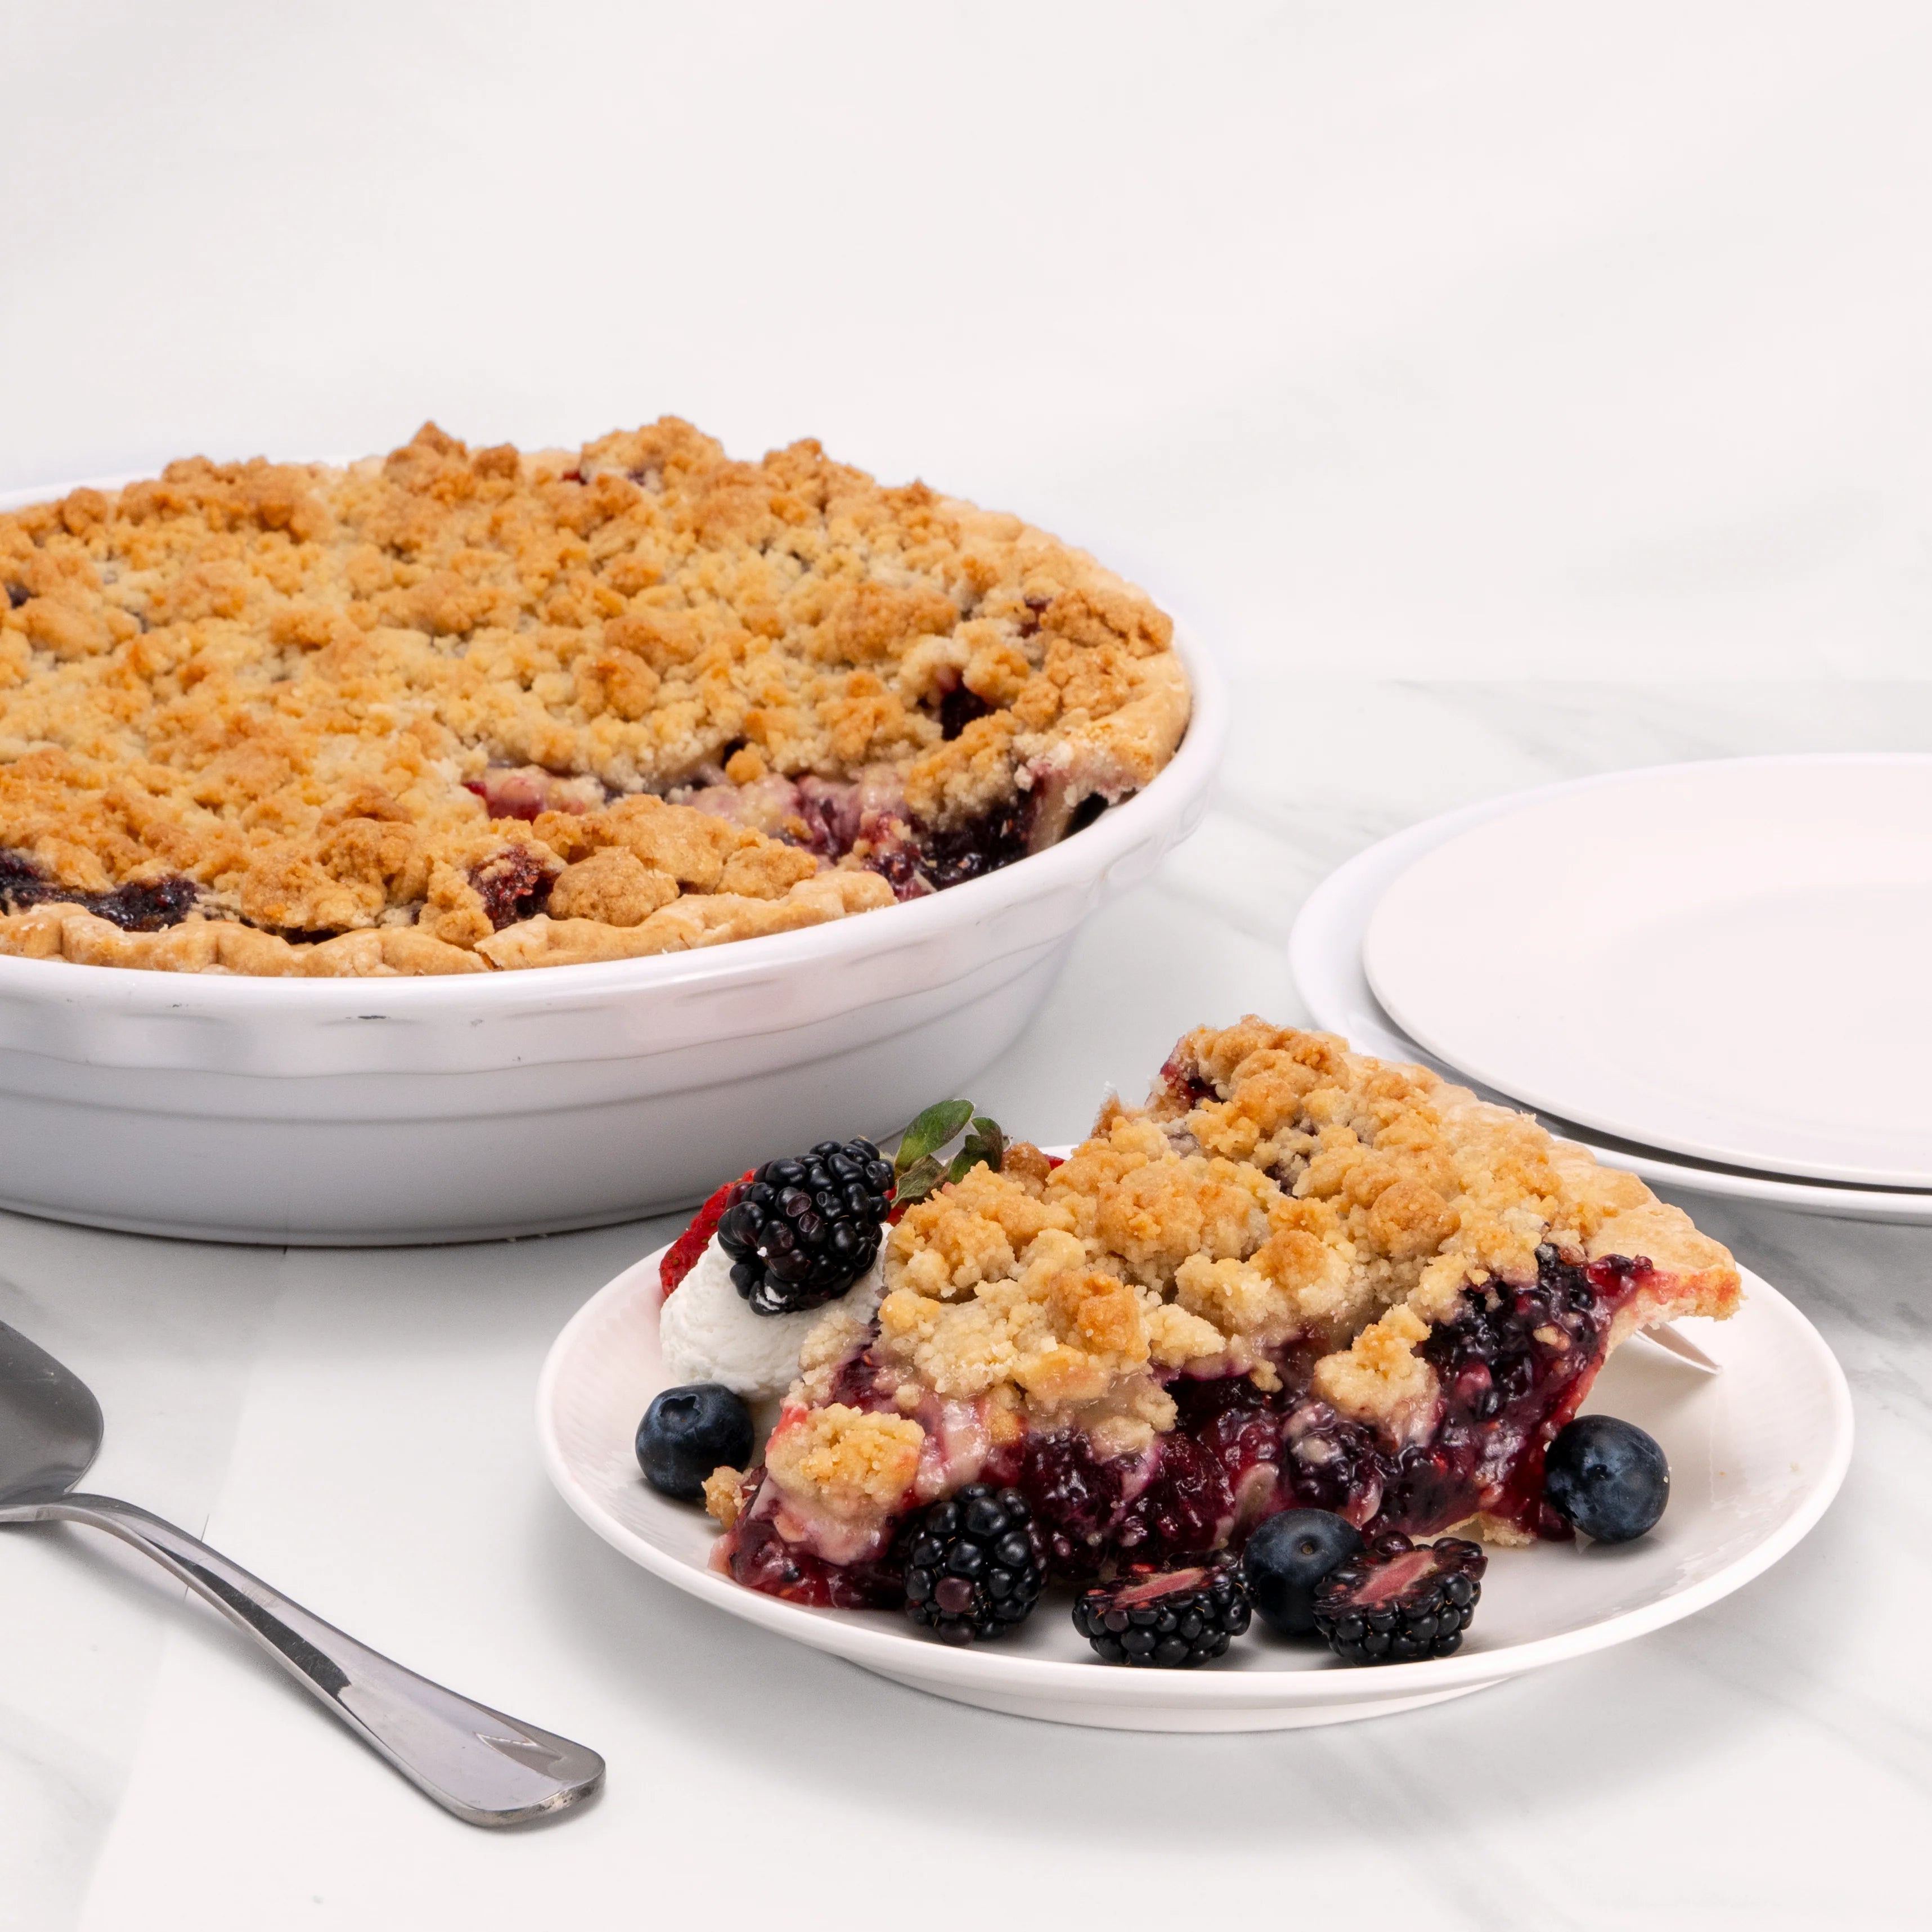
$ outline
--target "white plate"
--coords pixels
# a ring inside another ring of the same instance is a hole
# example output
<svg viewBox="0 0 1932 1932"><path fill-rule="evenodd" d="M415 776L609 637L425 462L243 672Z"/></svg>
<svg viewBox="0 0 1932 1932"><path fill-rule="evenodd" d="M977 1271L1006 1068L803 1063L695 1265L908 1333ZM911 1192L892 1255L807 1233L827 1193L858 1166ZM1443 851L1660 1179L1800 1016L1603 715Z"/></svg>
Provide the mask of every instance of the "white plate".
<svg viewBox="0 0 1932 1932"><path fill-rule="evenodd" d="M1371 987L1398 1025L1434 1052L1492 1087L1619 1138L1735 1166L1874 1186L1932 1187L1932 756L1889 754L1741 760L1639 771L1522 805L1436 846L1391 884L1370 920L1362 954Z"/></svg>
<svg viewBox="0 0 1932 1932"><path fill-rule="evenodd" d="M1288 945L1290 968L1304 1001L1316 1024L1346 1037L1360 1050L1385 1058L1423 1062L1460 1082L1471 1076L1429 1053L1397 1027L1376 998L1362 965L1361 945L1370 920L1388 886L1423 854L1468 828L1550 796L1609 782L1591 778L1484 802L1408 827L1357 855L1326 878L1306 901L1294 922ZM1603 1138L1546 1112L1539 1116L1549 1130L1586 1145L1600 1161L1638 1174L1654 1185L1839 1218L1909 1224L1932 1224L1932 1193L1858 1188L1842 1184L1802 1181L1664 1154L1653 1148ZM1477 1083L1486 1096L1515 1106L1522 1102Z"/></svg>
<svg viewBox="0 0 1932 1932"><path fill-rule="evenodd" d="M1011 1640L962 1652L924 1636L896 1614L812 1610L744 1588L707 1567L712 1526L698 1510L662 1498L642 1483L633 1454L634 1431L646 1406L668 1382L658 1342L658 1250L619 1276L580 1310L552 1346L538 1385L536 1424L545 1468L568 1504L609 1544L658 1576L725 1612L920 1690L1010 1714L1108 1728L1172 1731L1274 1730L1340 1722L1433 1704L1642 1636L1702 1609L1758 1575L1797 1543L1829 1504L1847 1467L1852 1439L1852 1409L1842 1371L1812 1324L1778 1292L1748 1274L1744 1308L1728 1323L1695 1324L1696 1340L1722 1366L1714 1378L1640 1340L1611 1358L1587 1406L1637 1421L1664 1443L1674 1472L1670 1508L1650 1537L1622 1547L1547 1545L1492 1552L1480 1614L1465 1650L1445 1660L1351 1670L1317 1650L1252 1634L1222 1663L1190 1672L1139 1672L1101 1665L1076 1635L1058 1592Z"/></svg>

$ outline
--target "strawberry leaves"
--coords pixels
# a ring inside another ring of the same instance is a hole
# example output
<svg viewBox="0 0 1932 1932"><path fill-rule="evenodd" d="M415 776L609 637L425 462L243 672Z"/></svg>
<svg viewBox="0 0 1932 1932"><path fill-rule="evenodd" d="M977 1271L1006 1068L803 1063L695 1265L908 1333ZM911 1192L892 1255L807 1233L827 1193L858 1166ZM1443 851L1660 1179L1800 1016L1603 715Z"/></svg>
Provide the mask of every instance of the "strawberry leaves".
<svg viewBox="0 0 1932 1932"><path fill-rule="evenodd" d="M1000 1171L1005 1144L1004 1136L998 1123L989 1118L976 1115L971 1119L970 1131L949 1170L948 1180L956 1183L963 1179L976 1165L983 1161L994 1173Z"/></svg>
<svg viewBox="0 0 1932 1932"><path fill-rule="evenodd" d="M936 1191L942 1184L961 1180L982 1161L994 1172L999 1171L1006 1145L1003 1130L992 1118L976 1114L972 1102L961 1098L938 1102L922 1112L904 1131L894 1156L894 1208L902 1210ZM966 1137L950 1163L943 1158L945 1148L963 1133Z"/></svg>

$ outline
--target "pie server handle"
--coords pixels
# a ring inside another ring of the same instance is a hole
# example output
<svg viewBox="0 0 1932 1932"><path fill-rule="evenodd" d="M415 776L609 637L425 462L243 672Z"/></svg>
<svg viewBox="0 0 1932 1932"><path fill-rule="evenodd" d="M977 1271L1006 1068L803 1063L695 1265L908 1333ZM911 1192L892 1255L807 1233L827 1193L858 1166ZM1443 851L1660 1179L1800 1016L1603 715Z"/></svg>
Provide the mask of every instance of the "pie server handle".
<svg viewBox="0 0 1932 1932"><path fill-rule="evenodd" d="M323 1705L432 1799L466 1822L490 1828L517 1825L558 1813L592 1795L603 1783L605 1762L596 1752L464 1698L410 1671L323 1621L178 1528L140 1508L104 1496L73 1492L0 1508L0 1523L70 1520L107 1532L153 1558L248 1634Z"/></svg>

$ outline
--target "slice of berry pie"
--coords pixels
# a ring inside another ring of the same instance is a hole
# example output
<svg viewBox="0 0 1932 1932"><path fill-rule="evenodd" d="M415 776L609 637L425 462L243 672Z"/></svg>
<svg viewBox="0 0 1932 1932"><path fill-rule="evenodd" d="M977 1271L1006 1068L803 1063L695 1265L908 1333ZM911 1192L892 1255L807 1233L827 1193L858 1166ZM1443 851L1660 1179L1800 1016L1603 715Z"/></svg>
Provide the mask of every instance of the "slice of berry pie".
<svg viewBox="0 0 1932 1932"><path fill-rule="evenodd" d="M1191 701L1166 616L1094 560L1021 523L914 485L890 489L802 442L747 464L683 422L669 418L565 452L470 448L430 424L390 456L344 467L187 460L112 494L91 489L0 516L0 952L162 970L322 976L476 972L649 956L814 925L959 884L1054 844L1154 778L1180 742Z"/></svg>
<svg viewBox="0 0 1932 1932"><path fill-rule="evenodd" d="M1738 1305L1739 1278L1730 1254L1639 1181L1424 1070L1354 1055L1340 1040L1250 1019L1183 1039L1139 1110L1110 1102L1090 1138L1061 1164L1017 1143L904 1211L883 1249L883 1298L832 1306L803 1340L799 1373L756 1468L718 1472L706 1495L724 1529L718 1561L742 1584L810 1604L862 1606L901 1600L908 1527L932 1502L977 1482L1024 1500L1052 1576L1076 1582L1137 1570L1175 1571L1241 1544L1257 1522L1289 1507L1334 1511L1372 1536L1432 1537L1450 1528L1504 1544L1571 1533L1543 1496L1545 1448L1580 1404L1610 1351L1637 1329L1689 1315L1725 1317Z"/></svg>

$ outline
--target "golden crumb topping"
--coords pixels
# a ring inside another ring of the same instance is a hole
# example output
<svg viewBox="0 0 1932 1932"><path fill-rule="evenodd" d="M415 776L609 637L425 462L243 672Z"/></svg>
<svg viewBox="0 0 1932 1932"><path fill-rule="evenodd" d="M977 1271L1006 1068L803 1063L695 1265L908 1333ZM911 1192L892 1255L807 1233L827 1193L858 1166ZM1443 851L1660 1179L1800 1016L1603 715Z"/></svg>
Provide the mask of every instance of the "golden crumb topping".
<svg viewBox="0 0 1932 1932"><path fill-rule="evenodd" d="M850 915L936 881L920 844L998 812L1025 823L1013 856L1061 836L1086 799L1117 800L1149 782L1179 743L1190 703L1166 616L1090 559L1018 522L912 486L886 489L804 442L748 464L672 418L562 453L470 448L431 425L399 450L346 468L188 460L111 495L90 490L0 517L0 950L108 964L257 973L459 971L634 956ZM262 943L176 936L186 925L251 929ZM412 945L341 938L408 931Z"/></svg>
<svg viewBox="0 0 1932 1932"><path fill-rule="evenodd" d="M812 1411L788 1407L767 1443L764 1456L766 1472L778 1490L796 1498L808 1498L817 1508L836 1518L854 1521L873 1518L896 1505L914 1484L925 1434L916 1421L900 1415L864 1412L835 1402Z"/></svg>
<svg viewBox="0 0 1932 1932"><path fill-rule="evenodd" d="M703 1483L702 1488L706 1513L728 1531L736 1523L747 1503L750 1486L748 1473L728 1466L719 1466Z"/></svg>
<svg viewBox="0 0 1932 1932"><path fill-rule="evenodd" d="M1426 1428L1435 1412L1435 1378L1414 1348L1474 1285L1534 1280L1539 1246L1646 1258L1666 1282L1624 1325L1669 1318L1669 1312L1729 1313L1738 1279L1729 1254L1631 1176L1600 1168L1582 1148L1554 1141L1530 1118L1484 1103L1426 1070L1355 1055L1336 1037L1272 1026L1251 1017L1230 1029L1192 1033L1176 1048L1144 1111L1109 1103L1093 1136L1049 1172L1024 1149L998 1174L982 1166L907 1211L888 1239L876 1356L943 1397L1017 1400L1040 1426L1108 1425L1112 1440L1134 1446L1120 1418L1130 1413L1147 1434L1173 1426L1162 1376L1248 1374L1270 1388L1284 1348L1316 1351L1312 1389L1340 1414L1376 1424L1400 1443Z"/></svg>

